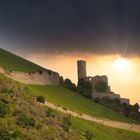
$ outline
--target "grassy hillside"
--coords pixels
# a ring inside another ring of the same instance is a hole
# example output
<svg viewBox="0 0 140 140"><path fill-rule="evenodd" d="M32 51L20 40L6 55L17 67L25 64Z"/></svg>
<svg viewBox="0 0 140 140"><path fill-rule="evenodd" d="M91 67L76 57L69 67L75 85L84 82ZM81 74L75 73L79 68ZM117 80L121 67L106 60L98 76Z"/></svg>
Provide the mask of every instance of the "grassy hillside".
<svg viewBox="0 0 140 140"><path fill-rule="evenodd" d="M80 129L80 132L84 133L87 130L91 130L89 131L93 133L93 140L135 140L139 139L139 135L140 137L139 133L129 132L131 131L126 131L118 129L111 128L106 126L102 126L95 123L90 122L81 120L79 119L73 118L73 125L76 129L77 127L79 131Z"/></svg>
<svg viewBox="0 0 140 140"><path fill-rule="evenodd" d="M93 136L93 140L125 140L123 139L132 140L138 140L140 139L140 135L139 133L131 132L104 126L93 123L79 119L71 117L70 121L71 125L69 126L69 130L65 129L67 125L66 120L68 116L58 112L54 111L55 110L48 111L49 109L47 107L37 104L34 99L34 95L27 86L19 83L7 78L0 74L0 140L36 140L46 140L44 139L51 140L86 140L86 131L88 130Z"/></svg>
<svg viewBox="0 0 140 140"><path fill-rule="evenodd" d="M51 102L58 104L75 111L88 114L91 115L95 115L93 116L108 118L113 120L117 120L129 122L131 122L133 121L125 117L120 114L113 111L107 108L81 96L80 95L70 91L60 86L30 86L30 87L33 91L34 95L43 95L45 98ZM9 71L11 70L14 71L22 71L26 72L39 71L45 71L47 70L35 64L20 57L13 54L2 49L0 49L0 66Z"/></svg>
<svg viewBox="0 0 140 140"><path fill-rule="evenodd" d="M94 102L93 100L87 99L82 96L67 89L63 87L59 86L37 86L33 85L29 87L31 88L31 89L35 96L36 95L41 95L45 97L46 99L47 100L51 102L62 106L78 112L84 113L95 116L105 118L127 122L132 122L132 120L108 108Z"/></svg>
<svg viewBox="0 0 140 140"><path fill-rule="evenodd" d="M27 72L38 71L42 70L40 71L46 71L46 69L39 66L33 63L18 56L11 53L0 48L0 67L2 67L7 70L10 71L10 70L15 71L22 71Z"/></svg>

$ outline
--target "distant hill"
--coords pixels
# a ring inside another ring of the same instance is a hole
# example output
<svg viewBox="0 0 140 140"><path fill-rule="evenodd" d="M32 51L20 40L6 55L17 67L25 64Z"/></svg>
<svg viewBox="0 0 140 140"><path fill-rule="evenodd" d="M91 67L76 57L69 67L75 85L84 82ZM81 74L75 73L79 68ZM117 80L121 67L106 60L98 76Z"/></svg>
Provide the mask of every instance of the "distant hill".
<svg viewBox="0 0 140 140"><path fill-rule="evenodd" d="M11 71L9 70L14 71L21 71L25 72L40 71L46 71L48 70L44 68L25 59L5 50L0 48L0 67L4 68L6 70Z"/></svg>

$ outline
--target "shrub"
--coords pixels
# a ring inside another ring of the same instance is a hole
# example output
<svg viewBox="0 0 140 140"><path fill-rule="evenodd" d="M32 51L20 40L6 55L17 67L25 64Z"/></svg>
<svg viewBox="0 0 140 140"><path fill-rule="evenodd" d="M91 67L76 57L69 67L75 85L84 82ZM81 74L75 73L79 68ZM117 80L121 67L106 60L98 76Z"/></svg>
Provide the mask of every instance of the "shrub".
<svg viewBox="0 0 140 140"><path fill-rule="evenodd" d="M33 71L30 73L35 74L35 72Z"/></svg>
<svg viewBox="0 0 140 140"><path fill-rule="evenodd" d="M0 140L10 140L11 139L9 134L7 130L2 128L0 128Z"/></svg>
<svg viewBox="0 0 140 140"><path fill-rule="evenodd" d="M64 131L69 131L70 127L72 124L71 119L71 115L67 115L69 116L63 118L62 123L62 125L61 125Z"/></svg>
<svg viewBox="0 0 140 140"><path fill-rule="evenodd" d="M8 93L8 94L13 92L13 90L11 89L6 88L2 88L0 91L2 93Z"/></svg>
<svg viewBox="0 0 140 140"><path fill-rule="evenodd" d="M136 103L133 108L134 108L134 112L137 112L135 113L139 112L140 107L138 103Z"/></svg>
<svg viewBox="0 0 140 140"><path fill-rule="evenodd" d="M13 116L17 116L18 114L22 113L21 110L20 110L16 108L13 113Z"/></svg>
<svg viewBox="0 0 140 140"><path fill-rule="evenodd" d="M74 91L75 93L76 89L76 85L74 83L73 84L71 80L67 78L66 80L65 78L64 85L64 86L72 91Z"/></svg>
<svg viewBox="0 0 140 140"><path fill-rule="evenodd" d="M10 73L12 73L12 70L10 70Z"/></svg>
<svg viewBox="0 0 140 140"><path fill-rule="evenodd" d="M77 88L77 92L81 94L85 93L84 92L84 88L82 86L78 85Z"/></svg>
<svg viewBox="0 0 140 140"><path fill-rule="evenodd" d="M11 131L10 132L7 130L3 128L0 128L0 140L10 140L19 139L23 139L23 135L22 134L19 130Z"/></svg>
<svg viewBox="0 0 140 140"><path fill-rule="evenodd" d="M50 140L55 140L56 138L56 133L54 128L50 127L51 128L48 128L45 134L45 139Z"/></svg>
<svg viewBox="0 0 140 140"><path fill-rule="evenodd" d="M37 96L36 98L37 102L44 103L45 103L45 98L42 96Z"/></svg>
<svg viewBox="0 0 140 140"><path fill-rule="evenodd" d="M17 139L23 139L23 135L19 130L15 130L11 135L12 138Z"/></svg>
<svg viewBox="0 0 140 140"><path fill-rule="evenodd" d="M31 126L34 127L35 125L35 120L34 119L30 117L25 114L22 113L21 115L20 113L16 121L17 124L23 127Z"/></svg>
<svg viewBox="0 0 140 140"><path fill-rule="evenodd" d="M93 136L93 134L88 130L86 130L85 135L86 140L92 140Z"/></svg>
<svg viewBox="0 0 140 140"><path fill-rule="evenodd" d="M50 108L48 108L46 112L46 116L49 117L53 117L54 119L55 115L54 111Z"/></svg>
<svg viewBox="0 0 140 140"><path fill-rule="evenodd" d="M1 102L0 103L0 117L4 117L7 113L7 105Z"/></svg>
<svg viewBox="0 0 140 140"><path fill-rule="evenodd" d="M64 80L62 76L59 77L60 83L62 86L64 84Z"/></svg>
<svg viewBox="0 0 140 140"><path fill-rule="evenodd" d="M27 73L30 75L33 73L29 72Z"/></svg>

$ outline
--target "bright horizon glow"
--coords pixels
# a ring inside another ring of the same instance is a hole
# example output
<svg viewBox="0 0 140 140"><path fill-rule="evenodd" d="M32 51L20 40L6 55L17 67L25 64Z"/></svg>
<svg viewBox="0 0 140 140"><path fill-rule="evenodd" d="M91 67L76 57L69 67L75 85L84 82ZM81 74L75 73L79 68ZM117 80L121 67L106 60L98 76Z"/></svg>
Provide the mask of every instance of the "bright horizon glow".
<svg viewBox="0 0 140 140"><path fill-rule="evenodd" d="M114 64L115 68L118 72L128 72L129 71L131 67L130 63L127 59L123 58L118 58L115 62Z"/></svg>

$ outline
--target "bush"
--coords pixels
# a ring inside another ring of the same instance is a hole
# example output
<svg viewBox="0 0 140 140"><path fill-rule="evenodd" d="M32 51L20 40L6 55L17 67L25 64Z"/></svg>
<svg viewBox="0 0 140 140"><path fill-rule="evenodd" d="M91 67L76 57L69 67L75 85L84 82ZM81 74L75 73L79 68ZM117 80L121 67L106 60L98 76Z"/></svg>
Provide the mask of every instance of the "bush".
<svg viewBox="0 0 140 140"><path fill-rule="evenodd" d="M23 139L23 135L19 130L15 130L11 135L12 138L15 139L20 139L18 140Z"/></svg>
<svg viewBox="0 0 140 140"><path fill-rule="evenodd" d="M77 92L81 94L85 93L84 92L84 88L82 86L78 85L77 88Z"/></svg>
<svg viewBox="0 0 140 140"><path fill-rule="evenodd" d="M72 124L71 119L71 115L67 115L69 116L63 118L62 123L62 125L61 125L64 131L69 131L70 127Z"/></svg>
<svg viewBox="0 0 140 140"><path fill-rule="evenodd" d="M8 93L8 94L13 92L13 90L11 89L6 88L2 88L0 91L2 93Z"/></svg>
<svg viewBox="0 0 140 140"><path fill-rule="evenodd" d="M7 105L1 102L0 103L0 117L4 117L7 113Z"/></svg>
<svg viewBox="0 0 140 140"><path fill-rule="evenodd" d="M37 102L43 103L44 105L45 101L45 98L42 96L37 96L36 98Z"/></svg>
<svg viewBox="0 0 140 140"><path fill-rule="evenodd" d="M54 128L50 127L51 128L48 128L45 134L45 139L50 140L55 140L56 138L56 133Z"/></svg>
<svg viewBox="0 0 140 140"><path fill-rule="evenodd" d="M48 108L46 112L46 116L49 117L53 117L54 119L55 115L54 111L50 108Z"/></svg>
<svg viewBox="0 0 140 140"><path fill-rule="evenodd" d="M30 117L25 114L22 113L21 115L20 113L16 121L17 124L23 127L31 126L34 127L35 125L35 120L34 119Z"/></svg>
<svg viewBox="0 0 140 140"><path fill-rule="evenodd" d="M59 77L60 83L62 86L64 84L64 80L62 76Z"/></svg>
<svg viewBox="0 0 140 140"><path fill-rule="evenodd" d="M93 136L93 134L88 130L86 130L85 135L86 140L92 140Z"/></svg>
<svg viewBox="0 0 140 140"><path fill-rule="evenodd" d="M0 128L0 140L10 140L11 139L9 134L7 130L5 129Z"/></svg>
<svg viewBox="0 0 140 140"><path fill-rule="evenodd" d="M139 107L138 103L136 103L133 108L135 110L133 111L137 113L138 111L139 113L140 105Z"/></svg>
<svg viewBox="0 0 140 140"><path fill-rule="evenodd" d="M64 85L64 86L72 91L74 91L75 93L76 89L76 85L74 83L73 84L71 80L67 78L66 80L65 78Z"/></svg>

